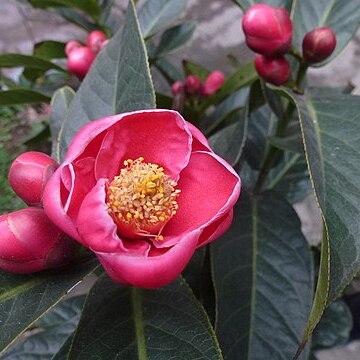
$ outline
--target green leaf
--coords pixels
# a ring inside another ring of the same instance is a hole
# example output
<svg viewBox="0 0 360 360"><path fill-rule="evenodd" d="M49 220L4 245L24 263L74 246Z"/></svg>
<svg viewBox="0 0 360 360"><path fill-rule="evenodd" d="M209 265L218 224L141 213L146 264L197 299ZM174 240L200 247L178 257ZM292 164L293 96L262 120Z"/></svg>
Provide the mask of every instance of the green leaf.
<svg viewBox="0 0 360 360"><path fill-rule="evenodd" d="M147 290L131 287L123 287L115 283L105 275L99 279L88 295L83 312L72 346L69 358L76 359L102 358L107 359L169 359L173 358L184 359L222 359L221 354L217 344L216 339L206 314L195 298L185 281L180 278L164 288L153 290Z"/></svg>
<svg viewBox="0 0 360 360"><path fill-rule="evenodd" d="M139 11L139 20L143 35L145 40L156 34L157 32L166 27L170 24L185 11L186 5L186 0L147 0Z"/></svg>
<svg viewBox="0 0 360 360"><path fill-rule="evenodd" d="M13 360L17 359L26 360L50 360L59 350L73 332L78 324L85 298L85 296L77 296L69 299L59 304L36 323L37 330L34 334L27 337L8 350L7 353L3 355L2 360Z"/></svg>
<svg viewBox="0 0 360 360"><path fill-rule="evenodd" d="M75 93L73 89L67 86L60 89L55 92L51 101L51 106L50 129L52 137L52 155L60 164L61 160L60 138L62 130L61 130L72 102L75 96Z"/></svg>
<svg viewBox="0 0 360 360"><path fill-rule="evenodd" d="M318 286L315 297L313 309L307 330L304 336L304 342L309 337L324 311L326 304L337 298L359 269L360 263L360 225L359 221L360 213L360 125L359 118L360 98L356 96L339 94L331 96L320 96L311 98L310 95L298 96L293 95L293 99L297 105L307 158L308 165L316 197L321 210L325 226Z"/></svg>
<svg viewBox="0 0 360 360"><path fill-rule="evenodd" d="M212 244L214 282L217 295L217 316L215 329L225 358L230 360L261 359L292 359L298 346L311 309L312 295L312 263L309 247L301 231L301 223L292 207L283 199L267 192L257 197L242 193L241 199L235 207L234 220L228 232L221 238ZM305 353L301 359L306 359Z"/></svg>
<svg viewBox="0 0 360 360"><path fill-rule="evenodd" d="M281 162L269 172L267 179L265 183L265 188L269 190L273 190L287 199L291 204L304 200L312 191L310 177L308 172L306 160L304 155L290 152L285 152Z"/></svg>
<svg viewBox="0 0 360 360"><path fill-rule="evenodd" d="M145 46L140 30L133 1L130 1L122 33L118 31L107 45L98 55L90 70L79 89L71 106L60 141L62 159L65 155L66 149L76 133L89 122L110 115L136 110L155 108L155 95L149 68Z"/></svg>
<svg viewBox="0 0 360 360"><path fill-rule="evenodd" d="M321 0L317 1L309 0L293 1L292 15L294 26L294 45L302 52L302 41L306 33L318 27L328 26L336 33L337 43L334 53L330 57L320 64L323 65L339 54L355 33L360 24L360 0Z"/></svg>
<svg viewBox="0 0 360 360"><path fill-rule="evenodd" d="M96 30L99 28L94 23L90 21L89 17L84 14L81 12L73 8L59 7L55 7L57 8L52 9L53 11L61 16L66 20L80 27L86 31L89 32Z"/></svg>
<svg viewBox="0 0 360 360"><path fill-rule="evenodd" d="M95 18L100 15L100 9L97 3L97 0L29 0L30 4L34 7L38 8L59 7L63 7L63 6L72 8L76 8Z"/></svg>
<svg viewBox="0 0 360 360"><path fill-rule="evenodd" d="M15 89L3 91L0 91L0 106L6 106L18 104L29 104L45 102L49 102L50 98L43 94L32 90L26 89L17 88Z"/></svg>
<svg viewBox="0 0 360 360"><path fill-rule="evenodd" d="M232 0L234 3L241 7L242 10L245 11L251 6L257 3L264 3L264 0ZM289 10L293 1L294 0L267 0L266 3L268 5L278 7L284 7L288 9Z"/></svg>
<svg viewBox="0 0 360 360"><path fill-rule="evenodd" d="M182 63L185 75L187 76L190 75L195 75L199 77L202 82L206 80L206 79L210 73L210 70L201 65L187 60L183 60Z"/></svg>
<svg viewBox="0 0 360 360"><path fill-rule="evenodd" d="M154 64L154 65L158 71L162 74L168 83L170 85L179 80L183 80L184 77L181 71L174 65L170 62L164 58L159 58L161 59L156 60Z"/></svg>
<svg viewBox="0 0 360 360"><path fill-rule="evenodd" d="M0 355L29 327L62 299L70 289L76 285L87 275L93 272L100 264L94 259L72 265L65 268L48 271L32 275L15 275L0 271Z"/></svg>
<svg viewBox="0 0 360 360"><path fill-rule="evenodd" d="M339 300L329 305L329 306L325 311L319 324L313 333L311 345L314 351L326 348L345 345L349 340L350 334L353 324L352 316L349 308L343 300Z"/></svg>
<svg viewBox="0 0 360 360"><path fill-rule="evenodd" d="M47 41L43 41L36 44L35 43L34 50L34 56L48 60L60 58L64 58L66 57L65 50L65 43L49 40Z"/></svg>
<svg viewBox="0 0 360 360"><path fill-rule="evenodd" d="M258 77L258 76L255 70L253 62L250 62L241 66L230 76L226 80L222 86L220 90L213 95L208 97L204 102L201 110L207 109L209 106L218 104L233 93L243 87L251 85Z"/></svg>
<svg viewBox="0 0 360 360"><path fill-rule="evenodd" d="M247 132L247 118L244 113L238 115L238 119L239 118L237 122L228 126L223 129L219 131L209 138L209 143L214 152L220 156L233 166L238 162L240 158L245 145L246 138Z"/></svg>
<svg viewBox="0 0 360 360"><path fill-rule="evenodd" d="M48 71L46 70L54 69L60 71L65 72L65 70L59 66L52 62L45 59L39 57L19 54L7 53L9 54L4 54L0 55L0 67L6 68L19 67L23 67L27 68Z"/></svg>
<svg viewBox="0 0 360 360"><path fill-rule="evenodd" d="M195 30L196 26L195 22L188 21L181 24L173 27L164 32L157 47L155 51L155 56L160 57L164 56L170 53L184 45L190 40Z"/></svg>
<svg viewBox="0 0 360 360"><path fill-rule="evenodd" d="M51 360L68 360L68 354L69 354L75 333L71 334L66 341L57 353L55 354L54 355Z"/></svg>

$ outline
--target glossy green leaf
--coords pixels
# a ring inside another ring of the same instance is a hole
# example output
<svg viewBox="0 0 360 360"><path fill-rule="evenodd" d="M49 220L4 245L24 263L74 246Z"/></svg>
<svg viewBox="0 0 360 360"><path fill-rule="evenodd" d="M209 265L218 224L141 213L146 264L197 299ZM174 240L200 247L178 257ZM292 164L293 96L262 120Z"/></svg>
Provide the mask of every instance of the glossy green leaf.
<svg viewBox="0 0 360 360"><path fill-rule="evenodd" d="M59 66L52 62L45 59L39 57L19 54L7 53L9 54L4 54L0 55L0 68L24 67L27 68L48 71L46 70L54 69L60 71L65 72L65 70Z"/></svg>
<svg viewBox="0 0 360 360"><path fill-rule="evenodd" d="M304 341L309 337L320 318L327 303L332 301L339 296L344 288L351 280L358 270L360 265L360 143L360 119L359 114L360 98L355 95L339 95L311 97L309 95L293 97L298 109L309 169L318 203L321 209L325 225L325 230L323 242L318 286L316 294L312 313L307 330L304 336Z"/></svg>
<svg viewBox="0 0 360 360"><path fill-rule="evenodd" d="M0 91L0 106L6 106L18 104L29 104L45 102L49 102L50 98L43 94L32 90L26 89L17 88L15 89L3 91Z"/></svg>
<svg viewBox="0 0 360 360"><path fill-rule="evenodd" d="M204 102L202 109L205 109L212 105L216 105L218 104L233 93L243 87L251 85L258 77L252 61L241 66L230 76L226 80L219 91L213 95L208 97Z"/></svg>
<svg viewBox="0 0 360 360"><path fill-rule="evenodd" d="M139 20L143 35L146 40L162 29L166 27L170 24L185 11L186 5L186 0L146 0L143 6L139 11Z"/></svg>
<svg viewBox="0 0 360 360"><path fill-rule="evenodd" d="M4 360L50 360L59 350L71 335L74 331L79 321L85 297L83 296L77 296L69 299L61 303L49 312L35 324L36 328L37 328L35 333L25 338L7 351L1 359Z"/></svg>
<svg viewBox="0 0 360 360"><path fill-rule="evenodd" d="M63 6L72 8L73 7L78 9L95 18L100 15L100 9L97 3L97 0L29 0L30 4L34 7L40 8L57 7L63 7Z"/></svg>
<svg viewBox="0 0 360 360"><path fill-rule="evenodd" d="M9 274L0 270L0 355L29 327L62 299L68 291L81 281L84 277L94 271L99 265L96 260L92 259L91 260L72 265L65 268L48 271L32 275L27 275Z"/></svg>
<svg viewBox="0 0 360 360"><path fill-rule="evenodd" d="M235 209L233 222L228 232L221 238L212 244L214 282L217 295L217 315L215 328L225 359L243 360L264 359L292 359L297 349L310 312L312 299L312 264L309 246L301 231L301 223L296 213L286 201L268 192L256 197L243 193ZM305 352L301 359L306 359Z"/></svg>
<svg viewBox="0 0 360 360"><path fill-rule="evenodd" d="M209 138L209 143L214 152L220 156L233 166L238 162L240 158L245 145L246 138L247 132L247 118L244 113L238 114L238 121L217 132Z"/></svg>
<svg viewBox="0 0 360 360"><path fill-rule="evenodd" d="M311 0L293 1L292 15L294 26L294 44L300 52L302 41L306 33L318 27L328 26L335 32L337 40L337 44L334 52L331 57L325 60L322 64L327 63L341 51L353 36L360 25L360 0L319 0L315 1Z"/></svg>
<svg viewBox="0 0 360 360"><path fill-rule="evenodd" d="M343 300L337 300L326 309L320 322L313 334L311 344L313 351L317 350L345 345L349 340L350 334L353 324L352 316L349 308Z"/></svg>
<svg viewBox="0 0 360 360"><path fill-rule="evenodd" d="M242 10L246 11L249 7L257 3L265 3L264 0L232 0L234 3L240 6ZM294 0L267 0L266 3L267 5L274 6L286 7L289 10L293 1Z"/></svg>
<svg viewBox="0 0 360 360"><path fill-rule="evenodd" d="M98 26L95 25L87 15L73 8L61 7L57 7L52 9L53 11L61 16L66 20L85 30L85 31L90 32L94 30L98 30Z"/></svg>
<svg viewBox="0 0 360 360"><path fill-rule="evenodd" d="M283 157L277 166L272 169L269 173L265 185L265 189L273 190L287 199L291 203L299 202L305 199L312 191L310 177L308 172L306 160L304 155L291 152L285 152Z"/></svg>
<svg viewBox="0 0 360 360"><path fill-rule="evenodd" d="M68 355L70 351L73 340L75 333L71 334L66 341L62 346L59 351L55 354L54 355L51 360L68 360Z"/></svg>
<svg viewBox="0 0 360 360"><path fill-rule="evenodd" d="M61 160L60 140L62 130L61 130L72 102L75 96L75 93L73 89L67 86L56 91L53 96L51 103L50 127L52 138L52 155L60 164Z"/></svg>
<svg viewBox="0 0 360 360"><path fill-rule="evenodd" d="M75 97L68 115L60 141L61 152L62 159L70 142L79 129L91 121L110 115L135 110L155 108L155 96L149 68L145 46L140 30L133 1L130 1L124 25L123 31L116 33L106 46L98 55L90 70L79 89Z"/></svg>
<svg viewBox="0 0 360 360"><path fill-rule="evenodd" d="M65 43L60 42L51 40L47 40L49 41L43 41L36 44L35 43L34 50L34 56L48 60L60 58L64 58L66 57L65 52Z"/></svg>
<svg viewBox="0 0 360 360"><path fill-rule="evenodd" d="M72 346L69 358L76 359L102 358L107 359L199 359L222 359L221 354L217 344L216 339L206 314L195 298L185 281L180 278L164 288L153 290L146 290L130 287L123 287L115 283L104 274L97 282L88 295L83 312Z"/></svg>
<svg viewBox="0 0 360 360"><path fill-rule="evenodd" d="M157 47L155 51L155 56L160 57L168 54L179 48L187 43L191 38L194 32L196 27L196 23L189 21L173 27L164 32Z"/></svg>
<svg viewBox="0 0 360 360"><path fill-rule="evenodd" d="M168 83L170 85L179 80L183 80L184 76L180 69L179 69L169 61L168 60L164 58L159 58L161 59L156 60L154 64L154 65L158 71L162 74Z"/></svg>

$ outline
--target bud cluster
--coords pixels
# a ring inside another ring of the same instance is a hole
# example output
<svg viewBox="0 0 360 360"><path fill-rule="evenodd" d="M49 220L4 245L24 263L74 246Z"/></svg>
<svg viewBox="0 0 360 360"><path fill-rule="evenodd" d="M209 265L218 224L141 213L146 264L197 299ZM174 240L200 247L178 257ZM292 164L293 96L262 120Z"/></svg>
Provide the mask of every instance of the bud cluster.
<svg viewBox="0 0 360 360"><path fill-rule="evenodd" d="M76 250L75 243L49 220L42 206L42 198L45 185L58 166L57 162L47 155L43 153L31 151L24 153L17 157L11 166L8 177L9 182L14 191L29 207L24 209L0 216L0 268L6 271L20 273L29 273L60 266L68 262L74 257Z"/></svg>
<svg viewBox="0 0 360 360"><path fill-rule="evenodd" d="M90 33L87 39L86 46L75 40L72 40L67 43L65 48L65 52L67 56L67 70L82 79L85 77L97 55L103 47L107 44L108 40L105 34L102 31L96 30Z"/></svg>
<svg viewBox="0 0 360 360"><path fill-rule="evenodd" d="M245 14L242 21L242 25L248 47L257 53L254 64L257 72L263 79L270 83L278 86L286 83L290 77L290 66L285 56L291 49L293 27L291 19L288 12L284 8L274 7L264 4L255 4L248 9ZM330 28L326 27L314 29L305 35L302 45L303 51L302 63L311 64L321 62L330 56L334 50L336 45L336 36Z"/></svg>
<svg viewBox="0 0 360 360"><path fill-rule="evenodd" d="M210 73L207 77L203 83L198 76L193 74L187 76L184 82L178 81L173 84L171 89L174 96L182 95L186 97L200 96L202 97L206 96L210 96L216 93L220 89L223 84L225 80L224 74L220 71L217 70Z"/></svg>

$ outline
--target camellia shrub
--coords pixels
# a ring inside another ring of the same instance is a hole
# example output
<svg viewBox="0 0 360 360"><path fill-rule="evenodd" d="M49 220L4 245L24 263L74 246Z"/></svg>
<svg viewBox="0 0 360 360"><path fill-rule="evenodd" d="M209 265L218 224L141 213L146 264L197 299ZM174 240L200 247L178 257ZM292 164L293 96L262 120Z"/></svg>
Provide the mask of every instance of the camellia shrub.
<svg viewBox="0 0 360 360"><path fill-rule="evenodd" d="M8 177L11 186L28 208L0 215L0 359L223 359L246 360L273 359L315 359L317 350L347 343L352 325L352 315L343 298L343 292L360 268L360 98L351 94L352 88L312 88L307 85L307 72L310 67L321 67L342 51L359 27L360 1L325 0L277 1L251 5L247 0L234 0L239 7L239 33L242 26L247 46L254 52L254 60L245 64L235 58L236 69L228 74L183 59L181 69L166 56L190 40L195 27L187 22L171 25L185 9L186 0L146 0L139 8L130 0L124 22L111 34L105 27L92 28L85 47L76 38L61 46L68 63L55 69L66 72L65 67L79 78L77 92L68 86L58 88L52 96L50 126L52 137L52 155L31 151L20 155L11 166ZM323 234L317 245L310 246L302 233L300 220L293 207L311 194L315 196L323 222ZM111 8L111 1L70 2L53 0L47 5L73 17L81 10L92 16L96 26L104 17L99 15ZM7 105L11 90L21 97L17 89L2 91ZM84 284L79 294L77 285Z"/></svg>

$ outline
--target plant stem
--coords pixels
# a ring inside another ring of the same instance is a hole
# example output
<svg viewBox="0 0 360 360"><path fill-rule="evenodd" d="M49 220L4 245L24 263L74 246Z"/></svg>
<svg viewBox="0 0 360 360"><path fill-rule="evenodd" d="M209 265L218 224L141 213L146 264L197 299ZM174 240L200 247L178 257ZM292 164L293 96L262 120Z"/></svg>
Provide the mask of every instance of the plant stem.
<svg viewBox="0 0 360 360"><path fill-rule="evenodd" d="M256 182L254 188L254 194L261 192L263 186L269 173L281 151L283 151L274 146L271 146L261 168ZM275 136L280 137L284 136L287 127L291 119L296 107L293 103L289 100L287 107L283 116L279 120L278 126L276 131ZM302 94L301 84L306 74L308 66L304 61L300 61L299 67L296 79L294 88L293 90L298 93Z"/></svg>

